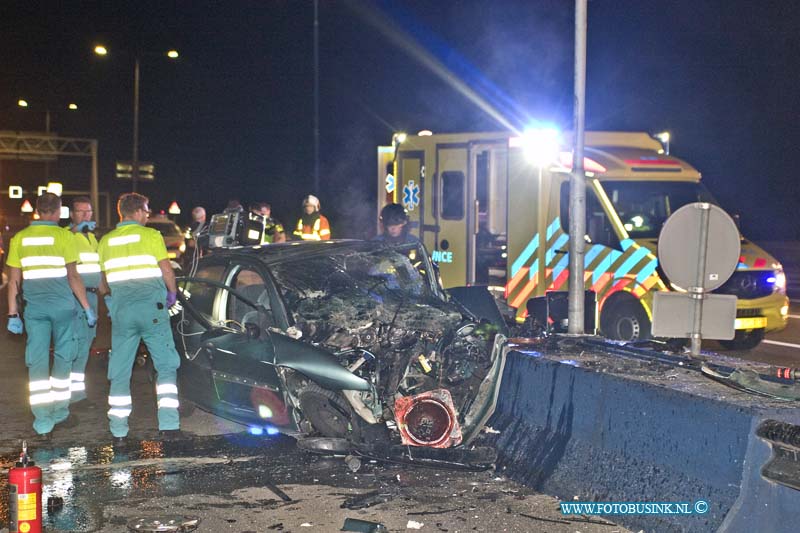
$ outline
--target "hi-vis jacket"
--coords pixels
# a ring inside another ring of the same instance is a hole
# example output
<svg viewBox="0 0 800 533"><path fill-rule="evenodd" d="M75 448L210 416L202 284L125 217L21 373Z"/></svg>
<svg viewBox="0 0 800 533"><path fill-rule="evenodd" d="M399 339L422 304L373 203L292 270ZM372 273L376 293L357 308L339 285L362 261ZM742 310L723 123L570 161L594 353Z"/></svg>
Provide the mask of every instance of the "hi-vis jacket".
<svg viewBox="0 0 800 533"><path fill-rule="evenodd" d="M331 237L330 225L326 217L318 213L314 213L311 215L307 215L302 217L298 220L296 228L292 234L304 240L329 240Z"/></svg>
<svg viewBox="0 0 800 533"><path fill-rule="evenodd" d="M30 226L17 233L11 240L7 262L9 266L21 269L23 284L23 294L26 302L46 305L50 302L72 302L73 298L71 289L68 282L66 264L77 262L78 254L71 233L66 229L59 227L55 222L33 221Z"/></svg>
<svg viewBox="0 0 800 533"><path fill-rule="evenodd" d="M162 236L157 230L142 226L133 221L125 221L117 224L116 228L104 236L99 243L98 251L101 265L114 298L123 297L119 301L150 299L153 294L165 295L167 291L158 262L168 258L166 247Z"/></svg>
<svg viewBox="0 0 800 533"><path fill-rule="evenodd" d="M78 253L78 263L76 267L87 289L95 289L99 286L101 269L99 264L98 241L93 233L71 232L75 241Z"/></svg>

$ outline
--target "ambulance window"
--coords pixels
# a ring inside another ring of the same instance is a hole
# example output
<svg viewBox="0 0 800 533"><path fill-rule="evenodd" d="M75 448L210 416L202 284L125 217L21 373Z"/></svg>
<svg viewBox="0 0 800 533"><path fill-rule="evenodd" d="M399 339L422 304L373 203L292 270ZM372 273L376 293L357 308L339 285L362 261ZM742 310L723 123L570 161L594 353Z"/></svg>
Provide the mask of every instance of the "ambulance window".
<svg viewBox="0 0 800 533"><path fill-rule="evenodd" d="M443 219L463 219L465 210L464 205L464 185L465 181L463 172L457 171L448 171L442 173L442 210L441 214Z"/></svg>
<svg viewBox="0 0 800 533"><path fill-rule="evenodd" d="M621 249L620 243L613 226L597 198L595 191L588 185L586 191L586 234L588 243L604 245L614 248ZM561 186L560 195L560 216L561 228L565 233L569 233L569 182L565 181Z"/></svg>
<svg viewBox="0 0 800 533"><path fill-rule="evenodd" d="M479 202L479 213L484 215L487 211L487 207L489 203L489 199L490 161L490 151L484 151L477 154L476 159L476 188L477 198Z"/></svg>

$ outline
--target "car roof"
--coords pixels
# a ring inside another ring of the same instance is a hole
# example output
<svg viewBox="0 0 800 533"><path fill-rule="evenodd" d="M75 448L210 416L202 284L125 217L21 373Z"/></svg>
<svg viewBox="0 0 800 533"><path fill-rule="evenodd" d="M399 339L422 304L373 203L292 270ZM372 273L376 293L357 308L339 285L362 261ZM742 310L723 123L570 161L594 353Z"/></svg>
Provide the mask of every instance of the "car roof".
<svg viewBox="0 0 800 533"><path fill-rule="evenodd" d="M209 257L245 257L257 259L268 265L320 256L336 255L342 253L378 250L391 246L381 241L369 241L342 239L323 241L292 241L284 243L278 243L248 247L221 248L213 249L213 253Z"/></svg>

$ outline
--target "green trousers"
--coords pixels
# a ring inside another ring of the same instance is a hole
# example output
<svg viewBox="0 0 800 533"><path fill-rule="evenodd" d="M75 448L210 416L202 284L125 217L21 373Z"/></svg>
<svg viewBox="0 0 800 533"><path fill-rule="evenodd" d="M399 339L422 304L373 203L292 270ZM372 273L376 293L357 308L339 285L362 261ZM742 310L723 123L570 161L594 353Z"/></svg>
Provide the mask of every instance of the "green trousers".
<svg viewBox="0 0 800 533"><path fill-rule="evenodd" d="M110 384L108 413L111 433L116 437L126 436L128 432L128 418L133 408L130 386L131 374L140 339L147 347L157 373L158 430L179 429L177 382L177 370L180 364L180 358L175 348L164 294L160 293L146 299L129 300L115 293L112 285L112 343L108 369Z"/></svg>
<svg viewBox="0 0 800 533"><path fill-rule="evenodd" d="M78 343L76 356L73 362L70 375L71 385L71 394L70 403L74 403L86 398L85 377L85 370L90 354L91 346L96 336L97 327L89 327L84 314L78 324L82 334L75 337ZM96 293L87 291L87 298L96 315L98 301Z"/></svg>
<svg viewBox="0 0 800 533"><path fill-rule="evenodd" d="M34 430L39 434L52 432L54 425L66 419L69 415L70 387L70 375L73 362L77 354L79 339L82 335L79 324L84 315L74 300L40 302L28 300L24 314L24 319L27 336L25 359L29 374L29 385L31 409L34 416ZM54 353L52 369L50 367L50 352L51 336L54 344Z"/></svg>

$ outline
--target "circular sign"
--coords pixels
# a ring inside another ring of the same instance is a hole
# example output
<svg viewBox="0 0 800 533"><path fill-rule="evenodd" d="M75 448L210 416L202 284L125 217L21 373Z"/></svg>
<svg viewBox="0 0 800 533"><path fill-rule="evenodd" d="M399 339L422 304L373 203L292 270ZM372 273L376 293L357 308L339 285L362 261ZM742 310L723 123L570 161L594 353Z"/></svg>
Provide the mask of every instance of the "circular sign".
<svg viewBox="0 0 800 533"><path fill-rule="evenodd" d="M658 242L658 259L662 269L672 283L686 290L695 287L711 291L723 285L733 273L739 261L740 253L740 235L736 224L724 210L713 204L698 202L682 207L669 217L661 230ZM703 272L699 272L700 259L705 254L705 268ZM702 242L702 227L707 226L707 238Z"/></svg>

